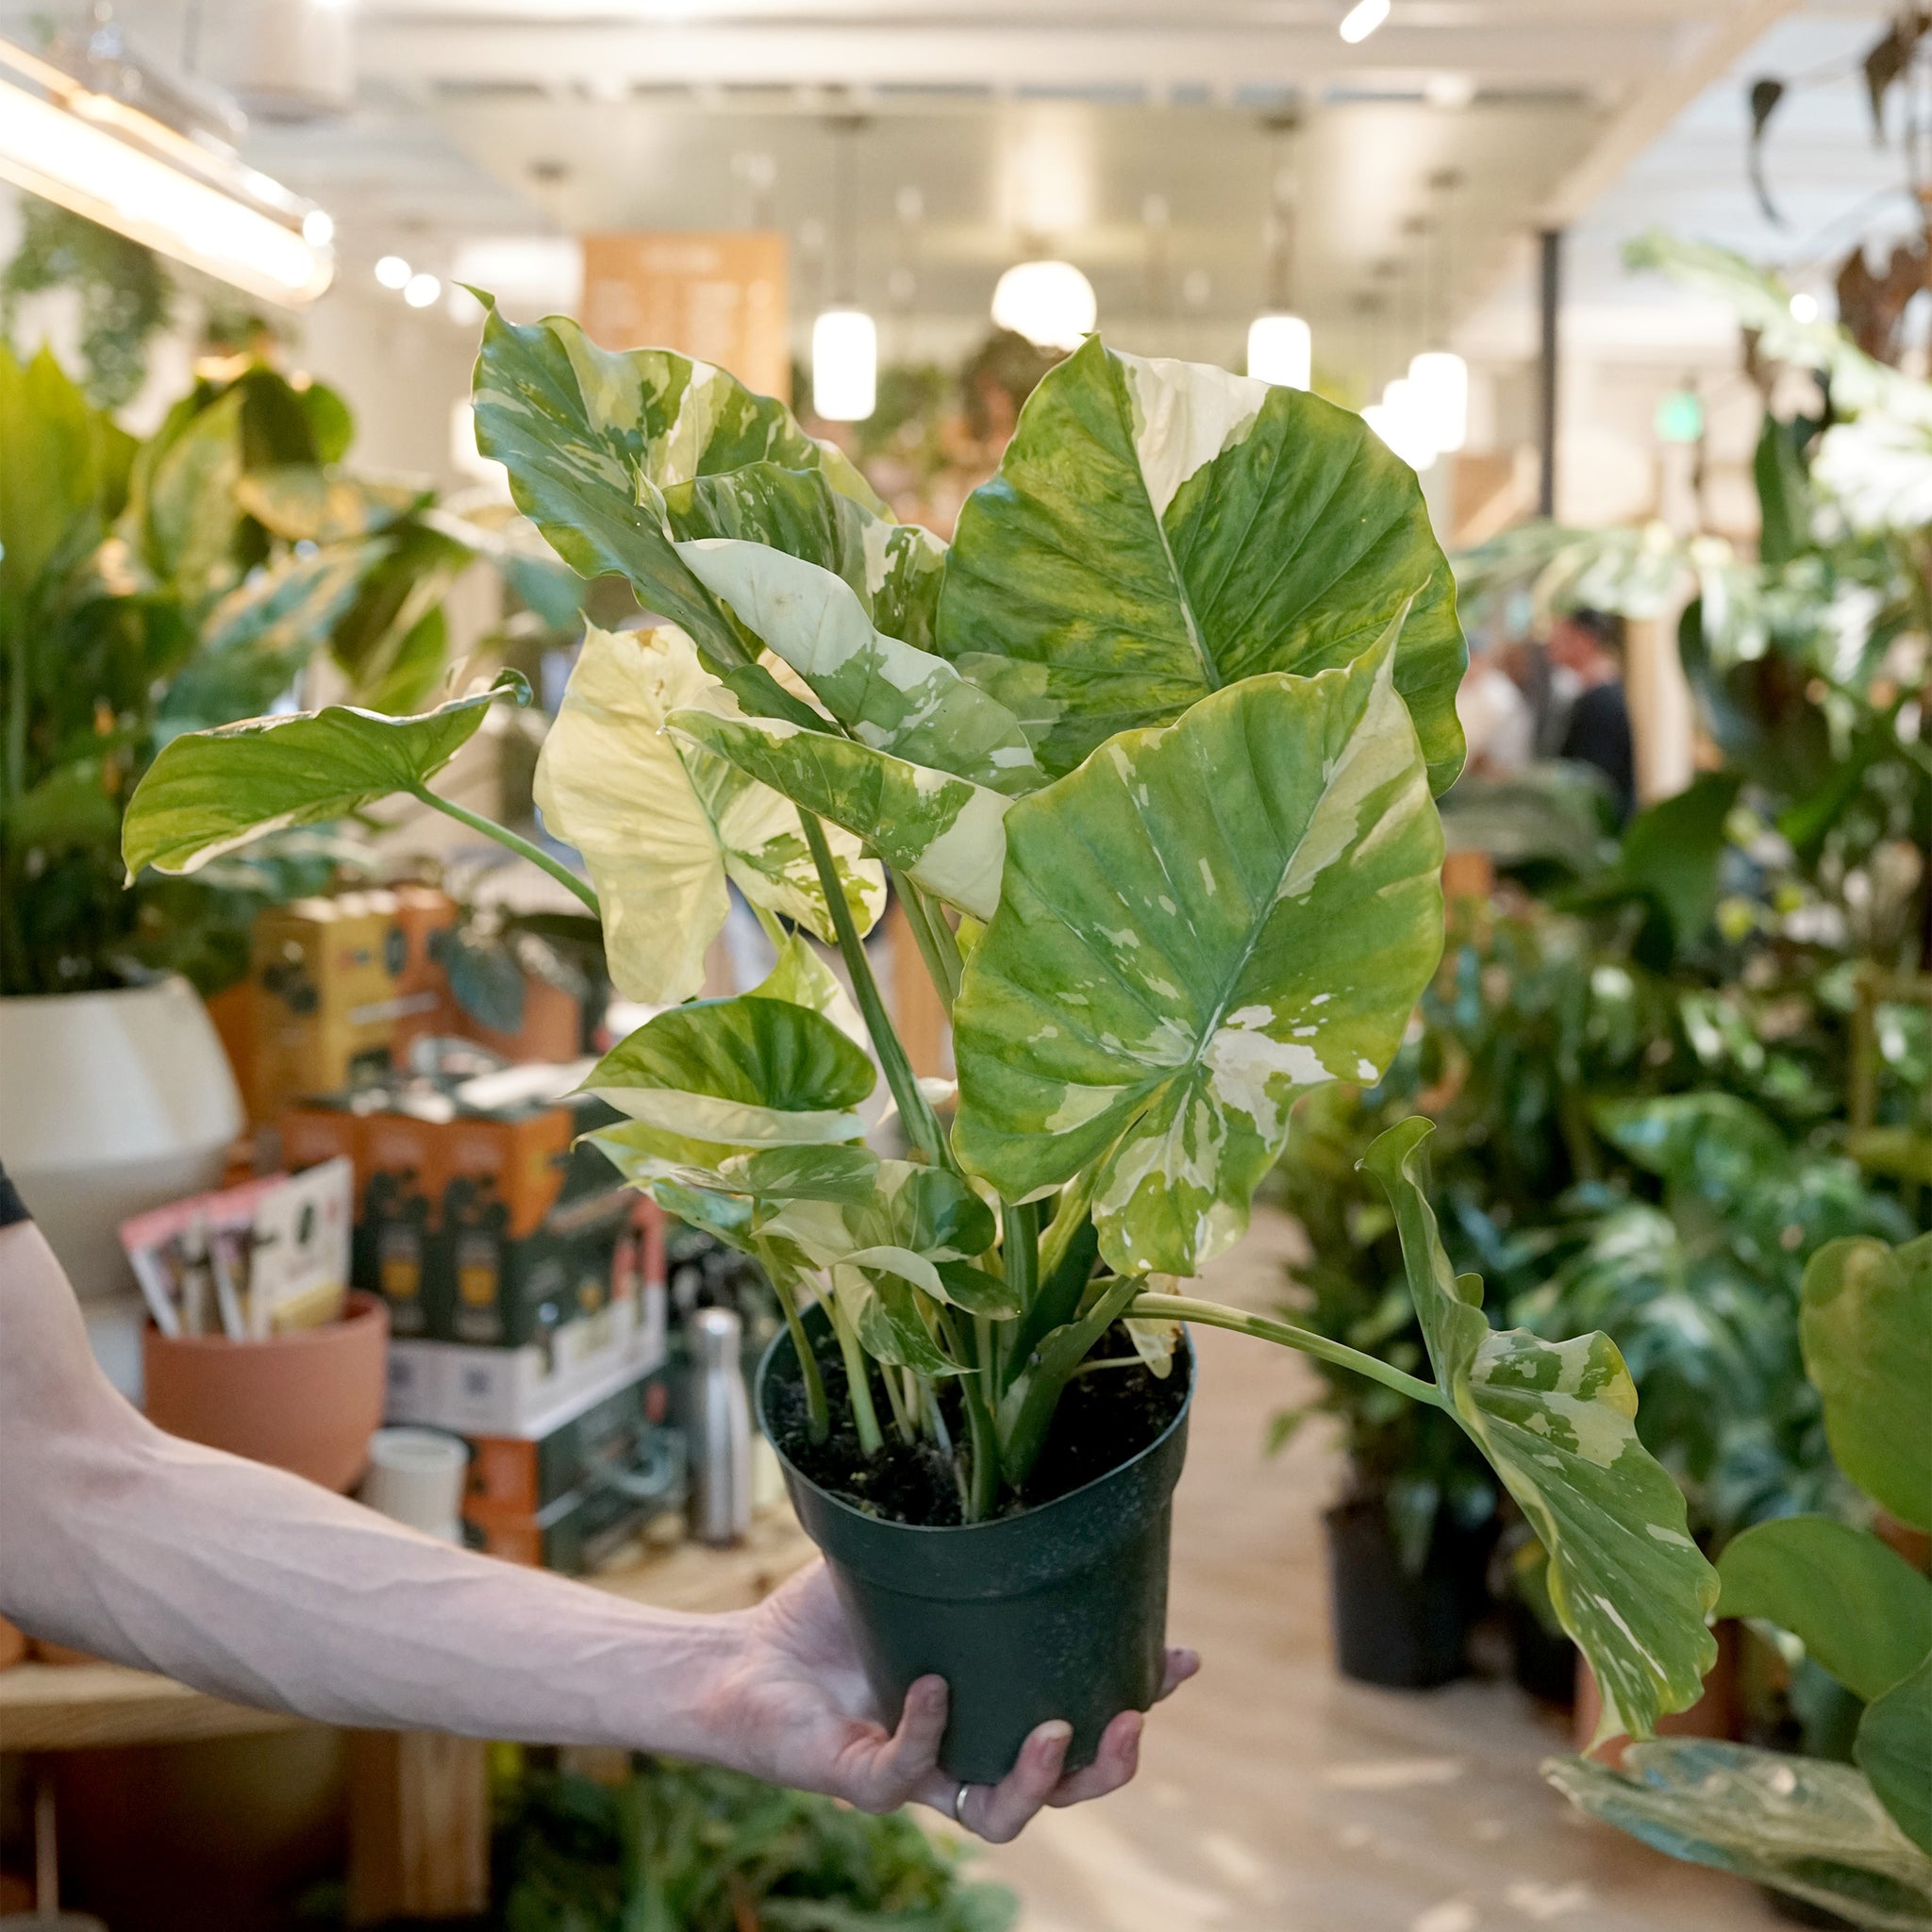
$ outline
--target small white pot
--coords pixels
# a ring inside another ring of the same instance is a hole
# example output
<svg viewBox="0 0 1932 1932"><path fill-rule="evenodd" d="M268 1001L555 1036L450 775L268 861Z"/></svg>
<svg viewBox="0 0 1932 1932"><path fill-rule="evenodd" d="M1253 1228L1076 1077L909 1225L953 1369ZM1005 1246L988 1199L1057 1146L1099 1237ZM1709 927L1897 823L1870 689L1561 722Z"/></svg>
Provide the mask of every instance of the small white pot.
<svg viewBox="0 0 1932 1932"><path fill-rule="evenodd" d="M118 1238L120 1223L133 1214L216 1185L227 1149L246 1120L227 1058L201 999L184 978L171 976L142 987L80 993L0 998L0 1158L84 1301L124 1294L135 1286Z"/></svg>

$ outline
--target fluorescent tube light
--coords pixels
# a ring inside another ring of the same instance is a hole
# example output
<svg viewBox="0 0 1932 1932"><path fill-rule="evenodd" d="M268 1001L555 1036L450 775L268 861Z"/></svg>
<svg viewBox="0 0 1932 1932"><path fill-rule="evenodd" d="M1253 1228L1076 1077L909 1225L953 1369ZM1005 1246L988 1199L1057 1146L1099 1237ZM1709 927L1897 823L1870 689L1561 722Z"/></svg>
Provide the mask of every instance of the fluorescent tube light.
<svg viewBox="0 0 1932 1932"><path fill-rule="evenodd" d="M1391 10L1391 0L1357 0L1339 25L1340 37L1346 42L1354 44L1365 40L1386 22Z"/></svg>

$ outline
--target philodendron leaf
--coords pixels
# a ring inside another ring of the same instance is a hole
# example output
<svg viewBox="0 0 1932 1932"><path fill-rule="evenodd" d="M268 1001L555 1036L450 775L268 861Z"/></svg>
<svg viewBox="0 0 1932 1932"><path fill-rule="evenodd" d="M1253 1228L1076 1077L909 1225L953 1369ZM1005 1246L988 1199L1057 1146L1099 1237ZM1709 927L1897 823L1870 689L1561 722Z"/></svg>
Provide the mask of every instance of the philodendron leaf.
<svg viewBox="0 0 1932 1932"><path fill-rule="evenodd" d="M1414 471L1389 452L1359 417L1312 396L1203 365L1114 354L1094 338L1047 375L1027 401L997 476L972 495L961 510L941 589L936 647L1028 720L1045 769L1061 774L1116 731L1168 723L1207 693L1259 673L1337 669L1356 659L1406 607L1394 681L1414 715L1434 791L1443 791L1462 765L1463 741L1453 705L1466 658L1449 566L1434 538Z"/></svg>
<svg viewBox="0 0 1932 1932"><path fill-rule="evenodd" d="M664 490L669 528L679 541L717 538L749 541L832 570L857 593L871 622L885 634L929 652L946 545L920 525L887 522L835 488L823 469L799 470L763 461L718 475L702 475Z"/></svg>
<svg viewBox="0 0 1932 1932"><path fill-rule="evenodd" d="M417 484L350 477L309 463L277 464L243 475L235 485L234 496L243 509L277 536L292 542L304 541L328 544L376 534L433 501L434 491Z"/></svg>
<svg viewBox="0 0 1932 1932"><path fill-rule="evenodd" d="M735 1148L841 1142L859 1139L865 1127L853 1109L872 1092L876 1073L867 1054L826 1018L801 1006L752 994L681 1006L657 1015L607 1053L586 1079L585 1088L636 1121L690 1140Z"/></svg>
<svg viewBox="0 0 1932 1932"><path fill-rule="evenodd" d="M971 916L989 919L997 904L1006 848L1003 820L1009 801L994 791L840 737L776 719L745 717L723 691L713 691L704 707L680 709L669 720L673 734L698 756L712 757L852 836L918 885Z"/></svg>
<svg viewBox="0 0 1932 1932"><path fill-rule="evenodd" d="M834 572L755 542L708 539L677 546L693 574L730 607L754 636L799 673L827 710L863 746L967 779L1005 795L1021 796L1046 782L1019 722L1003 705L962 678L949 662L875 630L857 593Z"/></svg>
<svg viewBox="0 0 1932 1932"><path fill-rule="evenodd" d="M563 317L524 326L506 322L491 305L475 378L475 431L480 451L507 465L513 497L567 563L586 579L615 572L628 580L643 604L684 628L715 670L750 669L749 657L724 616L675 553L662 493L675 485L767 461L788 468L822 470L834 489L882 518L886 508L841 453L805 435L783 404L750 392L726 373L665 349L606 351Z"/></svg>
<svg viewBox="0 0 1932 1932"><path fill-rule="evenodd" d="M1932 1654L1932 1584L1875 1536L1821 1516L1800 1516L1765 1521L1743 1531L1724 1548L1717 1567L1722 1585L1718 1616L1765 1618L1800 1638L1812 1658L1863 1701L1879 1698Z"/></svg>
<svg viewBox="0 0 1932 1932"><path fill-rule="evenodd" d="M501 695L527 704L528 686L519 674L504 671L492 685L414 717L394 718L338 706L317 713L262 718L176 738L160 752L129 800L122 833L123 855L130 878L147 864L166 873L188 873L267 832L332 820L418 786L443 768L480 726L487 705Z"/></svg>
<svg viewBox="0 0 1932 1932"><path fill-rule="evenodd" d="M718 689L685 635L669 625L645 633L608 633L591 626L588 630L558 712L540 755L534 794L549 829L582 853L603 909L606 951L613 981L625 997L658 1004L683 1001L703 986L705 954L728 916L730 882L756 904L801 922L827 939L834 935L830 915L793 805L703 747L672 739L662 728L672 712ZM884 875L840 836L833 847L848 904L860 931L870 930L884 907Z"/></svg>
<svg viewBox="0 0 1932 1932"><path fill-rule="evenodd" d="M1909 1674L1869 1705L1859 1724L1854 1747L1854 1757L1895 1823L1922 1852L1932 1854L1932 1652Z"/></svg>
<svg viewBox="0 0 1932 1932"><path fill-rule="evenodd" d="M1098 1158L1093 1211L1103 1256L1120 1274L1192 1274L1243 1231L1254 1189L1280 1154L1296 1095L1328 1079L1378 1079L1441 948L1441 834L1415 731L1391 679L1399 612L1377 647L1346 670L1254 678L1205 699L1171 728L1123 734L1069 776L1011 807L1000 907L968 960L954 1019L961 1093L954 1141L961 1160L1012 1201L1039 1194Z"/></svg>
<svg viewBox="0 0 1932 1932"><path fill-rule="evenodd" d="M1932 1529L1932 1428L1927 1427L1927 1391L1932 1389L1932 1233L1894 1248L1869 1237L1836 1240L1819 1250L1805 1271L1800 1334L1807 1374L1822 1394L1828 1442L1842 1472L1894 1517L1920 1529Z"/></svg>
<svg viewBox="0 0 1932 1932"><path fill-rule="evenodd" d="M1480 1277L1454 1275L1427 1197L1425 1147L1434 1126L1414 1117L1382 1133L1360 1163L1385 1189L1396 1215L1407 1277L1440 1391L1517 1502L1550 1557L1548 1587L1557 1616L1586 1656L1603 1695L1597 1741L1622 1734L1648 1738L1660 1715L1695 1703L1718 1652L1705 1620L1718 1595L1718 1578L1689 1535L1683 1492L1637 1439L1637 1392L1614 1343L1600 1332L1553 1345L1523 1329L1493 1331L1482 1312Z"/></svg>
<svg viewBox="0 0 1932 1932"><path fill-rule="evenodd" d="M1932 1862L1901 1834L1862 1776L1849 1766L1722 1742L1674 1739L1634 1745L1624 1754L1623 1773L1581 1757L1546 1762L1543 1774L1579 1807L1677 1859L1706 1865L1790 1893L1874 1932L1932 1932Z"/></svg>

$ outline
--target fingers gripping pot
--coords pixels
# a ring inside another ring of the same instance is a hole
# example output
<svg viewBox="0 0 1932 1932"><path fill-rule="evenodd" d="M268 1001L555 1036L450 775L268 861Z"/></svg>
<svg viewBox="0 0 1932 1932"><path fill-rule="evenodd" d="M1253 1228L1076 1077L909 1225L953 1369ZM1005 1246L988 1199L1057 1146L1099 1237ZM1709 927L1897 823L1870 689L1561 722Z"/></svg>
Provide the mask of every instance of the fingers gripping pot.
<svg viewBox="0 0 1932 1932"><path fill-rule="evenodd" d="M1041 1507L990 1522L948 1527L912 1525L874 1517L815 1484L791 1462L772 1427L768 1394L799 1374L790 1333L782 1328L760 1360L756 1395L760 1424L774 1441L795 1511L828 1562L881 1714L894 1722L911 1683L935 1673L950 1685L949 1719L939 1757L943 1771L968 1783L995 1783L1009 1771L1027 1734L1041 1723L1063 1718L1074 1730L1064 1764L1069 1772L1093 1761L1106 1724L1124 1709L1151 1707L1164 1673L1171 1498L1184 1461L1195 1359L1189 1345L1175 1351L1174 1373L1189 1378L1188 1399L1158 1440L1104 1476ZM813 1340L824 1332L824 1315L815 1308L805 1319Z"/></svg>

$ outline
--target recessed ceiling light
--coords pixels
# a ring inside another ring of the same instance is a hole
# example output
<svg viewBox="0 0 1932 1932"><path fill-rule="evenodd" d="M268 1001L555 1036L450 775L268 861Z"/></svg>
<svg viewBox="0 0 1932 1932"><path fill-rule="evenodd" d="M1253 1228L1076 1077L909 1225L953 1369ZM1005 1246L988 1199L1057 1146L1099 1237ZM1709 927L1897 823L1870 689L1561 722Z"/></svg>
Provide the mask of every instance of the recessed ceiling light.
<svg viewBox="0 0 1932 1932"><path fill-rule="evenodd" d="M441 293L442 285L439 277L425 271L410 275L403 290L404 299L408 306L418 308L428 308L438 300Z"/></svg>
<svg viewBox="0 0 1932 1932"><path fill-rule="evenodd" d="M1340 24L1339 32L1344 42L1353 44L1364 41L1386 22L1391 10L1391 0L1357 0Z"/></svg>
<svg viewBox="0 0 1932 1932"><path fill-rule="evenodd" d="M387 255L378 259L375 266L375 277L383 288L397 291L402 290L409 281L413 272L409 263L400 256Z"/></svg>

